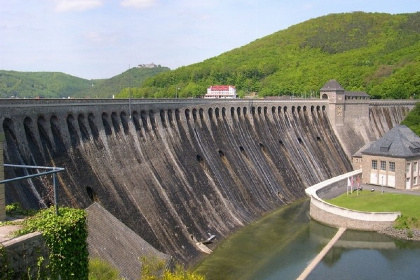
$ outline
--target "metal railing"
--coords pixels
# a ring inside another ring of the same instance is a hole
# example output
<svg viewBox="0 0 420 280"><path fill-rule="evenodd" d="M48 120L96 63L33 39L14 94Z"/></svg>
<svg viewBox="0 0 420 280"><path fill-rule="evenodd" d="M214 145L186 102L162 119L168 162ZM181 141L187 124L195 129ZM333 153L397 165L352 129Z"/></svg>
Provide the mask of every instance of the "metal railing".
<svg viewBox="0 0 420 280"><path fill-rule="evenodd" d="M35 174L32 174L14 178L6 179L0 181L0 184L3 184L15 181L32 178L46 175L51 174L53 175L53 180L54 202L56 215L59 215L58 205L57 184L56 174L59 172L63 171L66 169L59 167L52 167L40 166L20 165L8 164L4 164L4 167L24 168L29 169L39 169L48 170L46 171Z"/></svg>

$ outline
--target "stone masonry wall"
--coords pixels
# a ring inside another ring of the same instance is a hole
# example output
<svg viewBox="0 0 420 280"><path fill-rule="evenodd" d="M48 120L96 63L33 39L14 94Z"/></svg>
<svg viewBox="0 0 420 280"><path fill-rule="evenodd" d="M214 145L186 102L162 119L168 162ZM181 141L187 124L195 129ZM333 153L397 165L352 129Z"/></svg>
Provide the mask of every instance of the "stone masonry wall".
<svg viewBox="0 0 420 280"><path fill-rule="evenodd" d="M306 193L310 196L311 200L310 207L310 217L321 223L336 227L345 227L351 229L370 231L378 231L386 228L392 225L395 220L400 214L396 212L379 213L373 212L365 212L357 211L336 206L326 202L322 199L331 198L346 191L347 180L349 176L360 176L361 170L357 170L330 179L310 187L306 189Z"/></svg>
<svg viewBox="0 0 420 280"><path fill-rule="evenodd" d="M48 261L48 249L41 233L35 232L6 241L3 244L4 249L1 253L4 255L0 257L0 266L3 272L5 267L8 266L8 275L3 278L0 276L1 279L37 279L38 273L39 271L41 278Z"/></svg>

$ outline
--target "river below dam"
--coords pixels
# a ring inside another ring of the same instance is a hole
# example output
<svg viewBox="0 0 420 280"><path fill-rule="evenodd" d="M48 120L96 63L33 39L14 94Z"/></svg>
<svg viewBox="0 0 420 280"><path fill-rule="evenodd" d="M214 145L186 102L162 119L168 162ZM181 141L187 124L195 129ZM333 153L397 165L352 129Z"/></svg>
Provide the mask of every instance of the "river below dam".
<svg viewBox="0 0 420 280"><path fill-rule="evenodd" d="M196 266L195 271L206 276L207 280L239 279L244 280L277 280L296 279L311 261L322 249L336 233L337 229L322 225L310 219L309 214L309 199L304 199L296 202L280 209L243 228L219 244L212 254L204 259ZM306 279L341 279L419 279L420 271L420 242L398 240L387 236L372 232L364 232L347 230L323 259Z"/></svg>

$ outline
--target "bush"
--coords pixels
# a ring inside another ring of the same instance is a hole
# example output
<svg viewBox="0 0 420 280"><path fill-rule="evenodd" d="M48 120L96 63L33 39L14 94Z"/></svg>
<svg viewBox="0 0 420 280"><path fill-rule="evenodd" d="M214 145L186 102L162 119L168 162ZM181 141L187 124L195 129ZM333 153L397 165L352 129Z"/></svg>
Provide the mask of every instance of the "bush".
<svg viewBox="0 0 420 280"><path fill-rule="evenodd" d="M18 231L17 234L25 234L37 231L41 231L49 249L49 261L47 265L48 274L47 278L64 280L69 279L75 279L79 280L88 279L88 260L87 237L86 214L84 210L68 208L60 208L60 215L56 215L55 208L51 208L39 211L36 215L27 219L23 222L23 229Z"/></svg>
<svg viewBox="0 0 420 280"><path fill-rule="evenodd" d="M105 261L98 258L94 258L89 260L89 274L88 279L91 280L100 280L104 279L111 280L118 280L123 279L119 277L119 271L113 267L108 263Z"/></svg>
<svg viewBox="0 0 420 280"><path fill-rule="evenodd" d="M395 220L394 227L396 229L408 229L409 227L408 221L408 217L406 216L401 215Z"/></svg>
<svg viewBox="0 0 420 280"><path fill-rule="evenodd" d="M183 266L179 265L180 264L176 265L174 270L172 272L169 268L165 267L165 262L161 260L157 260L156 258L142 258L142 272L141 279L144 280L205 280L205 277L196 273L185 270Z"/></svg>
<svg viewBox="0 0 420 280"><path fill-rule="evenodd" d="M14 202L14 203L7 205L6 204L5 211L6 209L6 214L10 216L31 216L38 212L36 211L38 210L31 210L23 209L19 203L18 202Z"/></svg>

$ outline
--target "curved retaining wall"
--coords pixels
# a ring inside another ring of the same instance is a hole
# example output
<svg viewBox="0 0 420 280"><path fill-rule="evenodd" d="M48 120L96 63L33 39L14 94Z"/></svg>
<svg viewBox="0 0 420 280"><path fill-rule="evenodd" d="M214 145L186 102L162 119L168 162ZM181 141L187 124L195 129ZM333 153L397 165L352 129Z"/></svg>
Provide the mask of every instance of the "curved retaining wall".
<svg viewBox="0 0 420 280"><path fill-rule="evenodd" d="M392 225L395 220L401 213L399 212L364 212L352 210L336 206L326 202L320 196L326 195L329 192L340 188L346 191L347 181L347 177L361 175L361 170L356 170L327 180L312 186L306 189L306 194L311 197L310 210L310 215L313 219L325 224L336 227L345 227L351 229L370 231L378 231Z"/></svg>

